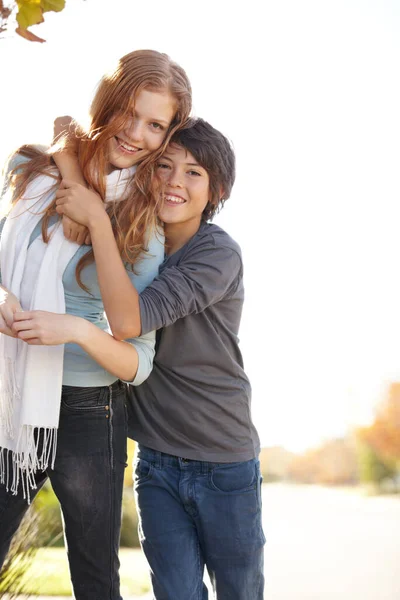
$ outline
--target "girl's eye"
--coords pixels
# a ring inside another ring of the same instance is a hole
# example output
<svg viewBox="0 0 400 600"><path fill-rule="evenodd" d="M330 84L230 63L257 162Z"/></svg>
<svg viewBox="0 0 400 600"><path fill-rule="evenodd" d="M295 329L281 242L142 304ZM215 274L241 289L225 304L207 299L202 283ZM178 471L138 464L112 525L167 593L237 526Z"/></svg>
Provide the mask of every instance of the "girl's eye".
<svg viewBox="0 0 400 600"><path fill-rule="evenodd" d="M153 128L155 130L162 131L164 129L162 125L156 122L151 122L153 123L150 123L151 128Z"/></svg>

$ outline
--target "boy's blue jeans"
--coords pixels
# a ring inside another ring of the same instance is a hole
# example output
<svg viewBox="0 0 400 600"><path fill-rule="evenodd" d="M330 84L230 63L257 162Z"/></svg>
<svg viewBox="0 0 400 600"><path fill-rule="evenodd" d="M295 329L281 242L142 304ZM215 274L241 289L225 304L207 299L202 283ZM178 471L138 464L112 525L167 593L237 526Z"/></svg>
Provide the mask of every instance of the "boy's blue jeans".
<svg viewBox="0 0 400 600"><path fill-rule="evenodd" d="M157 600L207 600L208 594L202 578L206 566L218 600L262 600L264 585L263 566L263 548L265 541L261 520L261 479L258 459L237 463L214 463L189 460L162 453L139 445L135 466L135 489L139 520L139 533L142 546L150 566L154 595Z"/></svg>
<svg viewBox="0 0 400 600"><path fill-rule="evenodd" d="M68 557L75 598L79 600L121 600L118 571L119 567L118 555L121 519L121 507L124 471L126 460L126 440L127 436L125 398L125 386L118 381L111 386L86 388L63 386L55 470L49 469L45 472L39 472L36 477L37 489L32 491L32 498L48 478L60 502L63 515L65 536L68 547ZM28 508L22 494L13 495L0 483L0 569L6 556L11 540Z"/></svg>

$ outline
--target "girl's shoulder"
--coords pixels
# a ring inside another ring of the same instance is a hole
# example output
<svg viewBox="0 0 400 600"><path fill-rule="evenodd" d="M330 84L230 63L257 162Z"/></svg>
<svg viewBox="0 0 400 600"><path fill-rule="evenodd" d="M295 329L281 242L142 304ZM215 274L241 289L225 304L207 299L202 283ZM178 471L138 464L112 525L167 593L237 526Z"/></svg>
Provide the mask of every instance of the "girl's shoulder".
<svg viewBox="0 0 400 600"><path fill-rule="evenodd" d="M6 160L5 164L2 171L2 177L3 183L2 187L6 187L10 174L14 172L18 173L18 167L30 161L33 158L23 152L22 147L10 154ZM31 148L39 153L47 150L47 146L36 145Z"/></svg>

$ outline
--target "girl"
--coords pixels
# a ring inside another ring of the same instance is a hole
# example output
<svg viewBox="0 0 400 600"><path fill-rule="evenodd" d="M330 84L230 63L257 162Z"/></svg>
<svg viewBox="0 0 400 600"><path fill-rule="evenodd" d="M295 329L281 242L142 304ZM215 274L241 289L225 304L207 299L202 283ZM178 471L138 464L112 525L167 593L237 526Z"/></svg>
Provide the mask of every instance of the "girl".
<svg viewBox="0 0 400 600"><path fill-rule="evenodd" d="M101 295L104 291L98 283L93 251L64 238L55 208L55 194L60 178L50 155L31 147L23 147L12 162L8 187L12 194L11 211L3 224L1 254L0 344L0 565L4 559L11 540L27 508L26 498L32 498L49 477L63 512L71 576L75 597L84 600L119 599L118 552L123 476L125 464L126 420L122 379L138 385L149 375L154 351L154 333L125 343L123 332L114 330L115 314L109 320L114 337L107 332ZM163 240L154 227L158 196L150 191L150 182L155 162L172 135L187 119L191 108L190 84L184 71L164 54L149 50L132 52L121 59L116 70L102 79L92 104L89 130L78 133L77 148L79 166L89 184L106 202L116 241L130 279L142 289L152 280L163 257ZM25 309L23 325L14 321L14 313Z"/></svg>

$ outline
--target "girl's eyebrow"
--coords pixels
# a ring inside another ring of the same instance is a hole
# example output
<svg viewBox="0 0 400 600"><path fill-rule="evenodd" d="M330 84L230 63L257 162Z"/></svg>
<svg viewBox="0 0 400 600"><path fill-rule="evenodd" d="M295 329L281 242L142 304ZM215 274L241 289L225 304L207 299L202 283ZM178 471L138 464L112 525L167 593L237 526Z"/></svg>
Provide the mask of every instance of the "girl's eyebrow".
<svg viewBox="0 0 400 600"><path fill-rule="evenodd" d="M147 121L148 120L152 122L156 122L165 125L165 126L169 126L169 122L162 118L151 117L147 117ZM132 116L135 118L139 117L138 116L137 112L133 109L131 112L132 112Z"/></svg>

